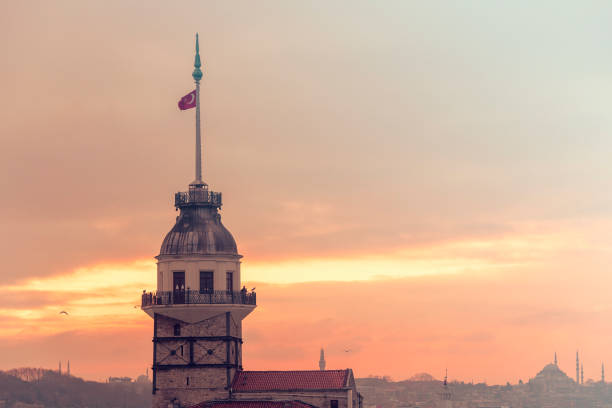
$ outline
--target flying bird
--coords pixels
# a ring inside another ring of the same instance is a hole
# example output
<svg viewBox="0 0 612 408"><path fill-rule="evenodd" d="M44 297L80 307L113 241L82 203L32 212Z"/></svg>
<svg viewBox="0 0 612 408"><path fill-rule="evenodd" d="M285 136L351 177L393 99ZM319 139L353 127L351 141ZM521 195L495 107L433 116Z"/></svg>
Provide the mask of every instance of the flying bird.
<svg viewBox="0 0 612 408"><path fill-rule="evenodd" d="M347 352L351 352L353 350L349 349L346 349L343 351Z"/></svg>
<svg viewBox="0 0 612 408"><path fill-rule="evenodd" d="M251 290L251 291L255 291L256 287L253 287Z"/></svg>
<svg viewBox="0 0 612 408"><path fill-rule="evenodd" d="M69 315L69 313L63 310L58 313L60 314Z"/></svg>

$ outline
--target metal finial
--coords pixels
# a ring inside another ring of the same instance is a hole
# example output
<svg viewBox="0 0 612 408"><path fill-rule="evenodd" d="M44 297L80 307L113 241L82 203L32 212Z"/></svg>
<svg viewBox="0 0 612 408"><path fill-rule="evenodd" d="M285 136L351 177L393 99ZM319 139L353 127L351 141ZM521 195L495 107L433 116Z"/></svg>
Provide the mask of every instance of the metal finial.
<svg viewBox="0 0 612 408"><path fill-rule="evenodd" d="M196 35L196 52L194 64L195 69L194 70L192 74L193 77L196 82L200 81L203 75L201 69L200 70L201 64L201 62L199 52L199 38L197 32Z"/></svg>
<svg viewBox="0 0 612 408"><path fill-rule="evenodd" d="M196 35L196 53L194 65L195 68L192 75L196 83L196 121L195 166L195 180L189 185L197 188L201 188L205 186L205 184L202 180L201 138L200 117L200 80L202 77L201 64L199 52L199 40L197 32Z"/></svg>

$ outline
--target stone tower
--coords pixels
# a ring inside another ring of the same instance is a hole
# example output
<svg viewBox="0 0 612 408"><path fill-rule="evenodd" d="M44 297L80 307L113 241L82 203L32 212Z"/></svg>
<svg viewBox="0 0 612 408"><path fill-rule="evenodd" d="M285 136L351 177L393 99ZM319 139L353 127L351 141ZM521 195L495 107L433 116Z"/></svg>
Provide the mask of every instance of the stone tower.
<svg viewBox="0 0 612 408"><path fill-rule="evenodd" d="M153 318L153 376L152 380L153 408L186 407L208 400L229 398L231 391L230 385L236 371L242 369L242 321L256 306L255 293L241 289L240 258L234 238L221 222L219 211L222 205L222 194L211 191L201 178L199 81L202 76L197 37L196 35L196 57L193 74L196 84L196 176L186 192L175 193L175 207L179 214L174 225L163 241L157 260L157 291L142 294L142 309Z"/></svg>
<svg viewBox="0 0 612 408"><path fill-rule="evenodd" d="M452 395L448 387L448 379L447 368L445 374L445 375L443 383L443 392L441 396L441 408L452 408Z"/></svg>
<svg viewBox="0 0 612 408"><path fill-rule="evenodd" d="M324 353L324 349L322 348L321 347L320 354L319 367L321 371L325 370L326 364Z"/></svg>

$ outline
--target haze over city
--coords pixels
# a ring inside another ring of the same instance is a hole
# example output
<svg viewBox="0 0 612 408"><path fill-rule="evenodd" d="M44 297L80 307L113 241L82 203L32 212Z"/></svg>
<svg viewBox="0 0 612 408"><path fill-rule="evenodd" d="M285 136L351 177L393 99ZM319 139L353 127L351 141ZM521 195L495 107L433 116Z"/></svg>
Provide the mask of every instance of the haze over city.
<svg viewBox="0 0 612 408"><path fill-rule="evenodd" d="M258 292L258 307L244 323L244 366L250 369L316 369L321 346L325 348L328 368L353 368L356 376L385 375L404 380L419 372L466 381L501 383L532 377L558 353L560 368L571 374L579 348L586 378L598 378L602 361L612 366L611 327L612 193L610 182L612 59L610 46L612 6L605 2L401 2L256 2L184 1L177 5L156 0L147 2L17 2L1 7L0 42L4 55L0 70L0 128L1 242L4 265L0 274L0 369L28 366L53 368L70 358L74 375L99 380L115 374L136 377L150 367L152 320L139 309L141 292L155 288L155 256L174 221L173 193L184 189L193 178L193 116L176 108L179 98L192 90L193 36L198 31L203 65L202 96L204 180L224 197L223 220L236 239L242 259L242 281Z"/></svg>

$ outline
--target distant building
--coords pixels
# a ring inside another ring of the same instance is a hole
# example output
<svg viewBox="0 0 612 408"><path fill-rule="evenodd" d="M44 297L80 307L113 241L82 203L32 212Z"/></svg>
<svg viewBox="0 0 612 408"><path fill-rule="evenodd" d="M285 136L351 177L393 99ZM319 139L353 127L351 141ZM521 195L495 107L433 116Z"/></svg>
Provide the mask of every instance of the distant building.
<svg viewBox="0 0 612 408"><path fill-rule="evenodd" d="M132 382L132 379L129 377L109 377L107 381L108 383L112 383L127 384Z"/></svg>
<svg viewBox="0 0 612 408"><path fill-rule="evenodd" d="M141 384L149 384L151 383L147 375L141 374L143 375L138 376L135 382Z"/></svg>
<svg viewBox="0 0 612 408"><path fill-rule="evenodd" d="M441 396L442 398L441 404L441 408L452 408L452 395L449 389L448 384L448 376L447 371L446 369L445 376L443 382L443 392Z"/></svg>

